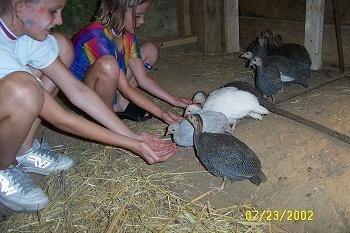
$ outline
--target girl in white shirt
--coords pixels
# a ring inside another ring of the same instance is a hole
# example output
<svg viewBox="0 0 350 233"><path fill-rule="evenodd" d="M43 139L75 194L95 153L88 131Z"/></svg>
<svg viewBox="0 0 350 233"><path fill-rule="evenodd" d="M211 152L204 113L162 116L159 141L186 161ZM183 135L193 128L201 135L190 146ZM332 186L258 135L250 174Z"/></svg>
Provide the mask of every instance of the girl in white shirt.
<svg viewBox="0 0 350 233"><path fill-rule="evenodd" d="M69 169L74 163L68 156L53 154L47 146L43 147L33 138L42 118L60 130L93 140L129 150L137 154L150 164L164 161L173 155L176 151L175 145L164 141L148 133L137 134L130 130L100 98L89 88L74 77L66 67L70 66L73 56L71 44L63 35L57 34L52 35L50 31L56 25L62 24L61 12L67 0L2 0L0 8L0 129L0 202L11 209L18 211L35 211L46 207L49 198L38 186L34 185L26 172L34 172L46 175L57 171ZM68 97L71 102L100 123L103 127L62 108L56 101L52 95L57 94L56 86ZM157 110L162 119L168 123L179 119L175 116L165 111ZM152 103L147 103L150 109L153 107Z"/></svg>

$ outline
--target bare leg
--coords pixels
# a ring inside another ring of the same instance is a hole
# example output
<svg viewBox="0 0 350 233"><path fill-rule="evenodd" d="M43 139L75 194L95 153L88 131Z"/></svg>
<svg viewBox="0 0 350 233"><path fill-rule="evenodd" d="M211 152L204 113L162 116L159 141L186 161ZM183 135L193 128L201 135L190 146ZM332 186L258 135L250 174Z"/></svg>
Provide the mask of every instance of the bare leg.
<svg viewBox="0 0 350 233"><path fill-rule="evenodd" d="M159 52L158 49L153 43L150 42L146 42L139 46L141 47L140 48L141 56L144 63L147 63L153 66L156 62L159 56ZM129 100L128 100L119 93L118 94L118 105L114 107L119 111L124 111L129 102ZM130 85L135 88L139 86L136 80L132 74L131 70L128 68L126 77L129 81Z"/></svg>
<svg viewBox="0 0 350 233"><path fill-rule="evenodd" d="M4 169L15 163L17 152L25 139L33 123L41 111L43 104L43 90L37 80L27 73L21 72L15 72L0 80L0 154L1 152L0 161L0 169ZM22 112L17 112L19 108Z"/></svg>
<svg viewBox="0 0 350 233"><path fill-rule="evenodd" d="M84 78L85 84L94 90L102 99L109 107L113 108L113 101L117 86L120 69L116 59L111 56L107 55L98 59L89 69Z"/></svg>
<svg viewBox="0 0 350 233"><path fill-rule="evenodd" d="M71 42L61 34L55 33L54 35L58 42L59 48L59 56L63 63L68 67L72 64L73 58L74 57L73 48ZM34 138L40 124L41 124L41 120L39 118L34 121L34 122L28 134L21 147L17 153L21 154L25 152L31 148ZM47 77L42 74L39 70L36 70L32 73L38 78L40 78L43 84L45 89L53 96L55 96L58 92L58 90L53 82Z"/></svg>

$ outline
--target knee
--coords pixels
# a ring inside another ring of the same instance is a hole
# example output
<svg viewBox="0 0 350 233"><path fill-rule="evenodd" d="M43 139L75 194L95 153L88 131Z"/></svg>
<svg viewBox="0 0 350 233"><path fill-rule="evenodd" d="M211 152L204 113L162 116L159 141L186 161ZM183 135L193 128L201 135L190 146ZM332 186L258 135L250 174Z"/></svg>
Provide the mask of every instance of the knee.
<svg viewBox="0 0 350 233"><path fill-rule="evenodd" d="M59 56L62 61L66 66L66 67L70 67L73 61L74 57L74 49L72 43L67 37L60 33L53 33L52 35L55 37L58 43L59 49Z"/></svg>
<svg viewBox="0 0 350 233"><path fill-rule="evenodd" d="M159 56L159 51L157 47L156 47L154 43L150 42L145 42L140 46L141 56L144 62L146 62L152 65L155 64Z"/></svg>
<svg viewBox="0 0 350 233"><path fill-rule="evenodd" d="M6 103L4 103L10 111L12 109L17 112L19 108L20 109L27 114L33 115L33 117L37 117L40 113L44 103L43 89L37 80L33 76L28 73L24 72L14 72L4 78L1 86L2 92L5 95L1 97L6 99Z"/></svg>
<svg viewBox="0 0 350 233"><path fill-rule="evenodd" d="M120 68L116 59L116 58L110 55L106 55L101 57L94 63L94 68L98 70L99 76L100 81L101 79L107 82L111 82L116 83L120 74Z"/></svg>

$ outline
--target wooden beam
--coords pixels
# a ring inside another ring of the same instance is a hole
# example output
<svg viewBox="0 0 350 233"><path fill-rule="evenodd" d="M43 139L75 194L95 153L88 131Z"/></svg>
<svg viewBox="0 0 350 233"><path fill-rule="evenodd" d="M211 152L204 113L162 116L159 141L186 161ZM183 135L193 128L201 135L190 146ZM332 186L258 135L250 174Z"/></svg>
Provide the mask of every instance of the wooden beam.
<svg viewBox="0 0 350 233"><path fill-rule="evenodd" d="M177 20L178 26L178 35L181 36L190 36L192 33L191 27L190 8L190 0L178 0L177 5L178 3L177 10L178 8L177 14L178 22Z"/></svg>
<svg viewBox="0 0 350 233"><path fill-rule="evenodd" d="M239 30L239 0L224 0L224 12L225 26L224 24L225 30L225 49L227 53L240 52Z"/></svg>
<svg viewBox="0 0 350 233"><path fill-rule="evenodd" d="M198 41L199 47L202 52L209 53L222 53L221 46L221 22L220 5L220 1L216 0L196 0L195 3L196 21L196 25Z"/></svg>
<svg viewBox="0 0 350 233"><path fill-rule="evenodd" d="M325 0L306 0L306 6L305 29L305 37L304 44L310 55L312 63L311 68L313 70L320 70L322 65L322 46L323 32L324 14L324 10Z"/></svg>
<svg viewBox="0 0 350 233"><path fill-rule="evenodd" d="M344 7L343 0L331 0L332 2L333 10L334 20L336 35L337 46L338 54L338 60L340 72L344 73L345 72L344 59L343 49L342 38L342 12L341 12Z"/></svg>

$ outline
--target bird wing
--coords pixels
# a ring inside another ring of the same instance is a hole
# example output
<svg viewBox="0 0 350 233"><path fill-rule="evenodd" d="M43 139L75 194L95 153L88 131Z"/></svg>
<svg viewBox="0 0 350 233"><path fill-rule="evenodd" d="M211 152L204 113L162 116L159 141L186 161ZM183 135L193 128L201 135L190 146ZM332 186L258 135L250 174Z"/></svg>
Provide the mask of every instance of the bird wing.
<svg viewBox="0 0 350 233"><path fill-rule="evenodd" d="M199 160L208 171L217 176L225 177L236 180L250 177L261 171L261 165L260 161L256 155L248 146L232 135L228 134L202 133L199 140L201 144L196 145L197 155Z"/></svg>
<svg viewBox="0 0 350 233"><path fill-rule="evenodd" d="M280 73L276 65L274 64L269 64L269 65L262 67L257 67L256 78L256 83L257 87L263 94L267 96L271 96L279 92L282 88L282 83Z"/></svg>

